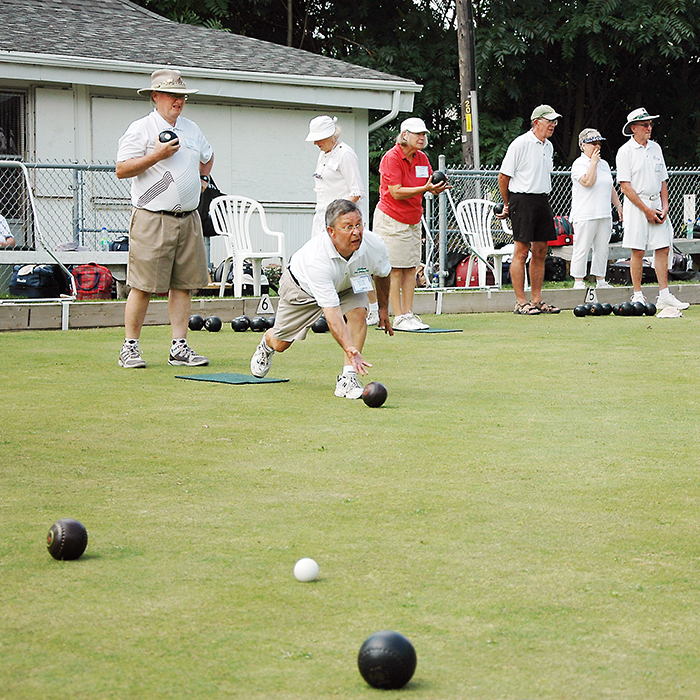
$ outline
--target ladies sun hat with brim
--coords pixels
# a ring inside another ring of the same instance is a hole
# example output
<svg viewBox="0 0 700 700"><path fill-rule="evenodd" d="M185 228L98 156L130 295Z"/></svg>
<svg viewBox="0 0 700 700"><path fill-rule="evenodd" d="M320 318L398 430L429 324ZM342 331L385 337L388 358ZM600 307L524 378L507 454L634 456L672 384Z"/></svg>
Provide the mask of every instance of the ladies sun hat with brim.
<svg viewBox="0 0 700 700"><path fill-rule="evenodd" d="M147 88L143 88L136 90L140 94L156 91L161 92L182 95L195 94L199 90L188 89L181 75L180 71L172 69L158 69L151 74L151 86Z"/></svg>
<svg viewBox="0 0 700 700"><path fill-rule="evenodd" d="M657 119L660 115L650 115L645 108L642 107L630 112L627 117L627 121L622 131L623 135L628 136L632 136L631 130L628 131L628 127L636 122Z"/></svg>
<svg viewBox="0 0 700 700"><path fill-rule="evenodd" d="M305 140L308 142L314 142L323 140L334 135L336 128L337 117L332 118L326 115L322 115L314 118L309 122L309 132Z"/></svg>

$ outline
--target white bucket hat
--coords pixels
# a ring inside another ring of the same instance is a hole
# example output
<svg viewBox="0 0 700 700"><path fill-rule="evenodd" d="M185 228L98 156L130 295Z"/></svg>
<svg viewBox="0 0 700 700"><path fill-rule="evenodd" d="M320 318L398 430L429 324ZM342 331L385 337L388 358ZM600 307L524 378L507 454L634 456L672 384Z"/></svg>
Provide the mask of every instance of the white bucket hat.
<svg viewBox="0 0 700 700"><path fill-rule="evenodd" d="M151 86L147 88L143 88L136 90L140 94L155 91L181 95L194 94L199 90L188 89L181 75L180 71L172 69L158 69L151 74Z"/></svg>
<svg viewBox="0 0 700 700"><path fill-rule="evenodd" d="M628 136L632 136L632 131L628 131L628 127L635 122L657 119L660 115L649 115L646 109L642 107L630 112L627 117L627 121L622 131L623 135Z"/></svg>
<svg viewBox="0 0 700 700"><path fill-rule="evenodd" d="M321 141L334 135L336 128L337 117L332 118L326 115L322 115L314 118L309 122L309 132L305 140L305 141L310 142Z"/></svg>
<svg viewBox="0 0 700 700"><path fill-rule="evenodd" d="M410 117L403 121L400 127L400 132L408 131L408 132L417 134L422 133L430 133L422 119L414 117Z"/></svg>

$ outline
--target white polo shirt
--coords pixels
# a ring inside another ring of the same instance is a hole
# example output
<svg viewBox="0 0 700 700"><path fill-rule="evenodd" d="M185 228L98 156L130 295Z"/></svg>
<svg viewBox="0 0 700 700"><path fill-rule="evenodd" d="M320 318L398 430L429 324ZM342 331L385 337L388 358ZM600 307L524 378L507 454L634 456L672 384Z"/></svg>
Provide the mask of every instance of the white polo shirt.
<svg viewBox="0 0 700 700"><path fill-rule="evenodd" d="M155 109L150 114L132 123L120 139L118 146L117 163L152 153L159 134L165 130L172 130L179 136L180 148L173 156L159 162L131 180L131 198L133 207L156 211L192 211L198 207L201 189L199 163L208 163L213 154L212 148L197 125L192 121L180 116L173 127Z"/></svg>
<svg viewBox="0 0 700 700"><path fill-rule="evenodd" d="M646 196L659 195L662 183L668 179L668 174L661 148L657 143L651 140L647 141L646 147L638 143L633 137L618 150L616 158L617 174L617 183L628 182L637 194Z"/></svg>
<svg viewBox="0 0 700 700"><path fill-rule="evenodd" d="M509 146L499 171L510 178L508 188L509 192L536 194L549 194L551 190L551 179L550 175L553 168L553 146L549 140L540 141L531 130L513 140Z"/></svg>
<svg viewBox="0 0 700 700"><path fill-rule="evenodd" d="M570 218L573 223L611 217L611 208L613 180L609 164L602 159L598 162L596 170L596 181L590 188L580 184L580 179L587 173L592 159L583 154L573 162L571 173L572 181L572 205Z"/></svg>
<svg viewBox="0 0 700 700"><path fill-rule="evenodd" d="M320 307L340 307L339 293L352 288L351 280L354 276L371 275L386 277L391 274L391 266L386 246L379 235L365 229L362 242L358 250L347 261L338 253L328 233L311 238L308 242L293 254L289 266L291 272L301 287L314 298Z"/></svg>
<svg viewBox="0 0 700 700"><path fill-rule="evenodd" d="M4 244L11 238L15 239L11 232L9 225L4 216L0 215L0 242Z"/></svg>

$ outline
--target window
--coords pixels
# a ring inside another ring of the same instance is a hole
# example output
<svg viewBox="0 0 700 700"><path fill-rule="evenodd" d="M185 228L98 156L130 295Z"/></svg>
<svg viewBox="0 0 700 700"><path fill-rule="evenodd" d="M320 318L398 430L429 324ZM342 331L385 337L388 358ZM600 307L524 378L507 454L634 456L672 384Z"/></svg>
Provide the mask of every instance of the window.
<svg viewBox="0 0 700 700"><path fill-rule="evenodd" d="M25 155L26 136L25 129L26 95L22 93L0 92L0 158L23 159Z"/></svg>

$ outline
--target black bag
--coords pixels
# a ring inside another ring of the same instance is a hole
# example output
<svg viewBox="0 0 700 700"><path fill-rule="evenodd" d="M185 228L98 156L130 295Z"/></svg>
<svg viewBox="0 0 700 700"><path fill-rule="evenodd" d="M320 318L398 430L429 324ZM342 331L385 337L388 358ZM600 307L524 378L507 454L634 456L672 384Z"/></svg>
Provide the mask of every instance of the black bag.
<svg viewBox="0 0 700 700"><path fill-rule="evenodd" d="M70 289L70 283L65 273L59 266L47 264L35 265L14 265L10 282L9 291L11 295L29 298L57 298L63 293L68 293Z"/></svg>
<svg viewBox="0 0 700 700"><path fill-rule="evenodd" d="M209 186L201 193L198 209L200 216L204 237L211 237L217 235L212 222L209 212L211 202L216 198L225 195L216 186L212 178L210 178Z"/></svg>
<svg viewBox="0 0 700 700"><path fill-rule="evenodd" d="M243 296L252 296L254 291L254 284L252 264L248 261L244 261L243 269L242 292ZM270 284L266 275L263 271L261 274L261 295L269 294ZM223 273L224 266L226 261L222 261L217 268L213 275L213 282L220 283ZM228 273L226 282L233 285L234 272L232 264Z"/></svg>
<svg viewBox="0 0 700 700"><path fill-rule="evenodd" d="M558 282L567 280L566 262L563 258L549 254L545 259L545 264L544 279L547 281L553 281Z"/></svg>
<svg viewBox="0 0 700 700"><path fill-rule="evenodd" d="M117 251L121 252L129 250L129 236L122 236L110 242L109 247L109 251Z"/></svg>

